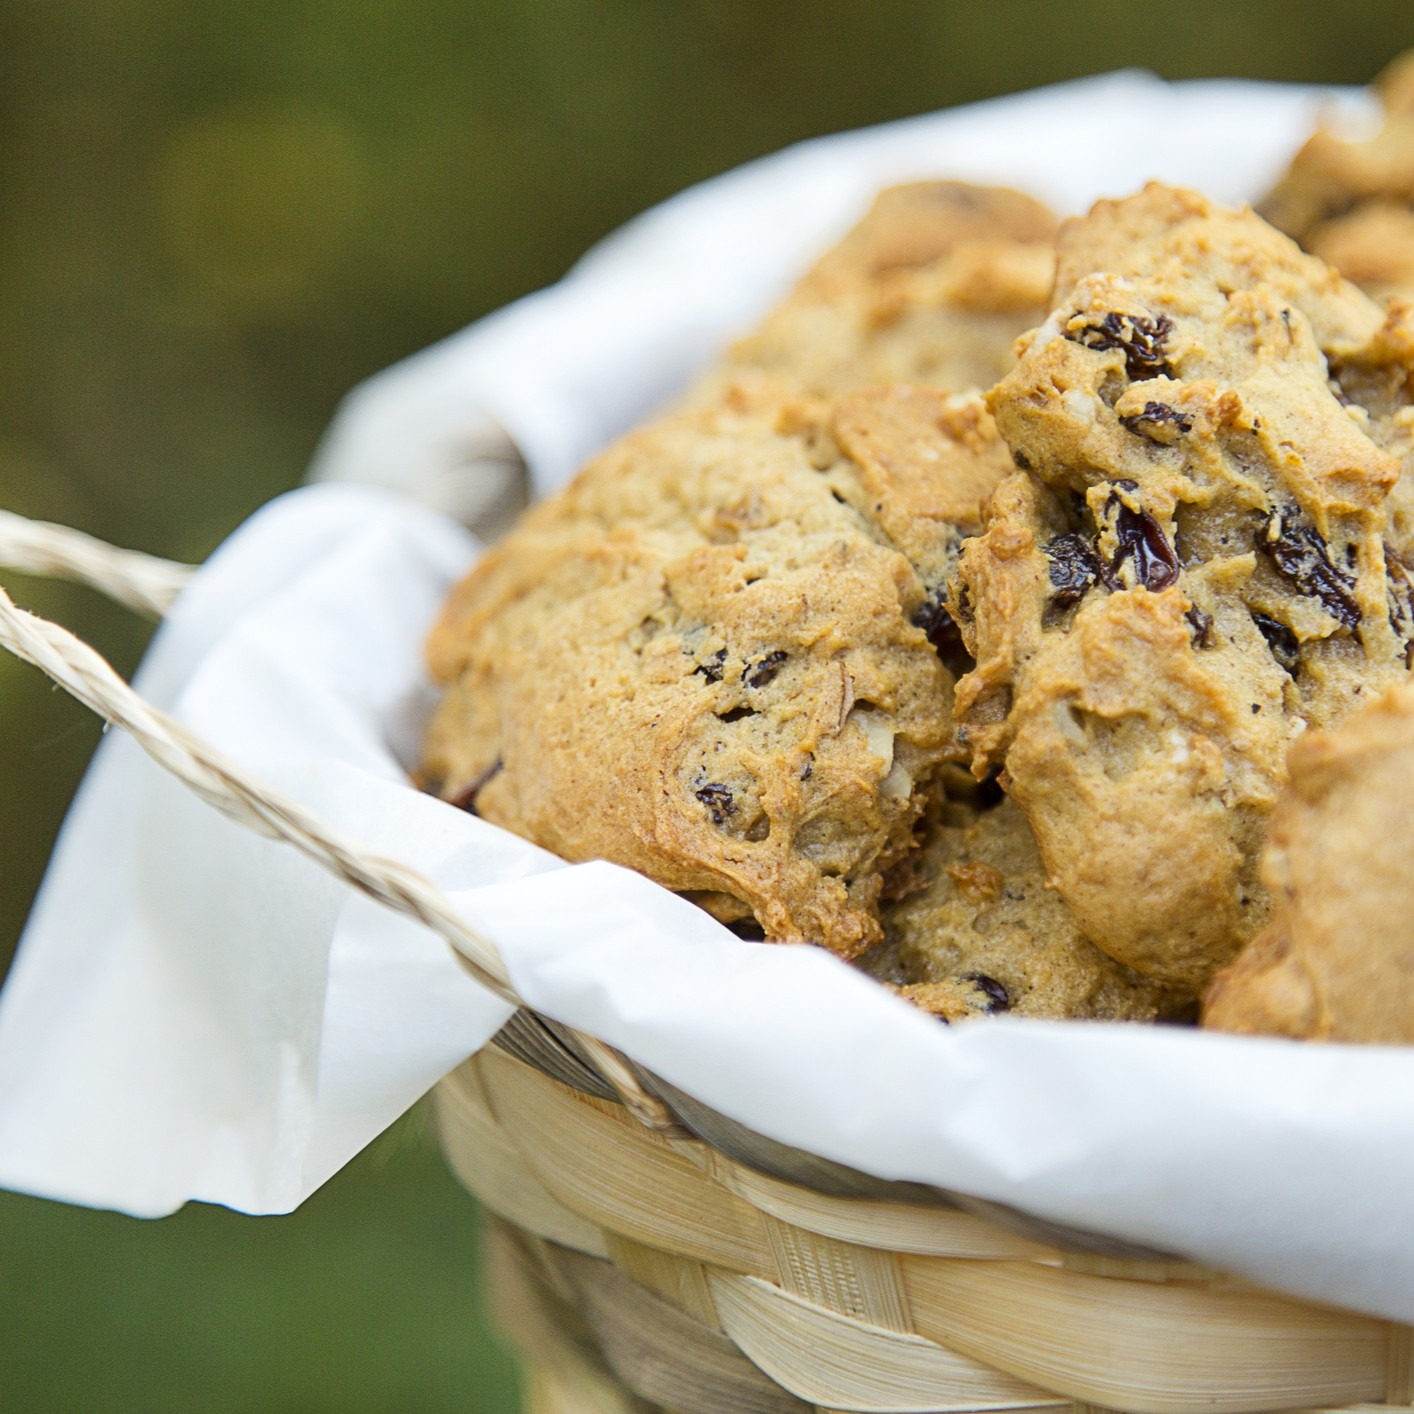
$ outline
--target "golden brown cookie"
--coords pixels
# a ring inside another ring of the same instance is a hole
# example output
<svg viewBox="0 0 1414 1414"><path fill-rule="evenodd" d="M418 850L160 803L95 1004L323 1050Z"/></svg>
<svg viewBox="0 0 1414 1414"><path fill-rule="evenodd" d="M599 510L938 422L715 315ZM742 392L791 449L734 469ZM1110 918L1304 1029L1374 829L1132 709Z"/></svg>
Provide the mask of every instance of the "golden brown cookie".
<svg viewBox="0 0 1414 1414"><path fill-rule="evenodd" d="M1056 235L1057 218L1044 204L1025 194L1006 188L986 187L960 181L938 180L904 184L881 190L860 222L817 261L801 282L803 286L824 275L851 274L878 277L898 270L924 268L969 243L1004 240L1050 247Z"/></svg>
<svg viewBox="0 0 1414 1414"><path fill-rule="evenodd" d="M1414 54L1413 50L1394 62L1375 83L1384 111L1381 129L1366 140L1348 142L1323 129L1318 130L1297 154L1285 175L1258 208L1268 220L1376 296L1399 293L1414 297Z"/></svg>
<svg viewBox="0 0 1414 1414"><path fill-rule="evenodd" d="M1062 898L1046 886L1045 871L1028 823L1013 802L1006 799L981 813L951 807L906 867L911 891L882 910L886 943L862 961L867 970L898 987L908 999L950 1021L978 1015L1008 1014L1031 1017L1153 1021L1191 1008L1193 998L1145 978L1111 959L1082 935Z"/></svg>
<svg viewBox="0 0 1414 1414"><path fill-rule="evenodd" d="M1196 990L1258 929L1267 909L1255 864L1263 829L1284 780L1287 746L1307 725L1332 725L1382 685L1404 679L1414 630L1407 575L1385 549L1386 503L1399 463L1370 436L1371 414L1331 380L1331 365L1409 371L1374 303L1248 211L1226 212L1195 195L1153 185L1129 201L1105 202L1061 232L1054 308L1043 326L1022 341L1019 364L988 398L1020 471L997 490L985 534L964 549L955 601L977 668L958 685L957 718L978 772L1003 767L1008 790L1032 825L1048 873L1083 933L1113 958L1156 980Z"/></svg>
<svg viewBox="0 0 1414 1414"><path fill-rule="evenodd" d="M954 645L943 597L962 536L980 527L981 504L1009 461L979 402L905 387L858 392L829 403L752 399L739 391L715 407L683 410L628 436L589 465L565 492L535 508L455 591L430 642L431 667L448 689L426 739L424 777L443 795L571 860L608 858L691 895L725 921L752 918L771 940L810 940L852 956L880 939L877 909L883 873L914 847L913 829L951 744L952 675L941 659Z"/></svg>
<svg viewBox="0 0 1414 1414"><path fill-rule="evenodd" d="M1334 732L1314 732L1298 741L1290 756L1291 780L1273 816L1262 872L1275 901L1272 920L1215 981L1206 1000L1203 1024L1217 1029L1339 1041L1414 1043L1414 834L1410 822L1414 795L1414 687L1393 688L1351 716Z"/></svg>
<svg viewBox="0 0 1414 1414"><path fill-rule="evenodd" d="M800 392L823 397L866 385L907 382L957 391L989 388L1009 366L1013 340L1041 316L1052 276L1056 218L1042 204L1017 192L953 182L926 182L885 190L858 227L816 263L789 297L705 379L696 396L711 399L730 381L765 377Z"/></svg>
<svg viewBox="0 0 1414 1414"><path fill-rule="evenodd" d="M1303 245L1376 298L1398 295L1414 298L1414 209L1390 201L1377 199L1365 202L1346 215L1323 223L1312 231Z"/></svg>

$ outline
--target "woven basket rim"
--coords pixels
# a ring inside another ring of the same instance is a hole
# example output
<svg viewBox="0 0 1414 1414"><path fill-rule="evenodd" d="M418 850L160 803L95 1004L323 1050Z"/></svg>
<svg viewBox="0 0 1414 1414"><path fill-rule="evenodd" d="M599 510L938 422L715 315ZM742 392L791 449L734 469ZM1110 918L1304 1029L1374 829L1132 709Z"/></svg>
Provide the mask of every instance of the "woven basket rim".
<svg viewBox="0 0 1414 1414"><path fill-rule="evenodd" d="M618 1102L575 1088L501 1046L492 1046L448 1077L436 1090L439 1129L450 1166L557 1297L561 1320L574 1330L590 1329L627 1399L688 1414L829 1414L1059 1408L1182 1414L1204 1407L1222 1414L1344 1414L1414 1406L1414 1329L1273 1292L1189 1263L1100 1256L1045 1246L961 1208L832 1196L761 1175L704 1141L657 1136L634 1122Z"/></svg>

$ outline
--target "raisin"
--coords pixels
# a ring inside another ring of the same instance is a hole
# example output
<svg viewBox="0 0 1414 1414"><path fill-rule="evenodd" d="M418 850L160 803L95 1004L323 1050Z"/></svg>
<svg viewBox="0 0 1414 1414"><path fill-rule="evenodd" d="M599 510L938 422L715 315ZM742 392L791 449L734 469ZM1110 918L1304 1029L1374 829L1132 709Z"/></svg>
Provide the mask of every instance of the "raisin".
<svg viewBox="0 0 1414 1414"><path fill-rule="evenodd" d="M931 590L924 603L912 618L912 623L923 631L943 664L956 679L962 677L975 667L975 661L966 649L960 630L946 604L946 589Z"/></svg>
<svg viewBox="0 0 1414 1414"><path fill-rule="evenodd" d="M1212 617L1194 605L1186 611L1184 616L1191 626L1191 640L1194 648L1202 648L1209 645L1211 636Z"/></svg>
<svg viewBox="0 0 1414 1414"><path fill-rule="evenodd" d="M1160 376L1173 377L1173 369L1165 354L1165 344L1173 329L1172 321L1166 314L1154 318L1111 311L1097 324L1086 324L1073 331L1067 330L1065 337L1086 347L1097 350L1119 349L1124 352L1126 373L1132 381L1144 381Z"/></svg>
<svg viewBox="0 0 1414 1414"><path fill-rule="evenodd" d="M723 680L727 652L725 648L719 650L709 658L700 663L693 669L694 673L703 676L710 684Z"/></svg>
<svg viewBox="0 0 1414 1414"><path fill-rule="evenodd" d="M1008 989L999 981L982 973L971 973L964 976L964 980L971 982L987 997L986 1014L995 1014L1009 1010L1012 1004Z"/></svg>
<svg viewBox="0 0 1414 1414"><path fill-rule="evenodd" d="M1141 430L1145 424L1154 427L1171 426L1179 435L1192 431L1193 421L1192 417L1162 402L1147 401L1142 412L1122 417L1118 420L1127 430L1138 435L1147 435Z"/></svg>
<svg viewBox="0 0 1414 1414"><path fill-rule="evenodd" d="M1100 572L1100 566L1091 546L1077 533L1067 533L1055 538L1043 548L1049 562L1049 579L1053 592L1053 602L1063 608L1079 601L1095 582Z"/></svg>
<svg viewBox="0 0 1414 1414"><path fill-rule="evenodd" d="M1117 490L1112 492L1106 506L1106 514L1113 517L1118 546L1109 564L1101 567L1100 575L1107 588L1114 591L1125 587L1118 573L1126 560L1132 561L1137 584L1144 589L1157 592L1177 582L1179 568L1176 556L1160 526L1148 512L1132 508ZM1135 490L1133 483L1121 482L1116 485L1126 490Z"/></svg>
<svg viewBox="0 0 1414 1414"><path fill-rule="evenodd" d="M739 706L718 714L718 720L727 723L734 723L748 717L755 715L755 710L747 706Z"/></svg>
<svg viewBox="0 0 1414 1414"><path fill-rule="evenodd" d="M448 803L479 818L476 802L477 796L485 787L503 768L503 761L498 757L492 764L481 772L468 784L448 799Z"/></svg>
<svg viewBox="0 0 1414 1414"><path fill-rule="evenodd" d="M1275 619L1258 612L1252 612L1252 619L1264 638L1275 661L1291 676L1295 677L1300 665L1300 645L1295 633L1286 625Z"/></svg>
<svg viewBox="0 0 1414 1414"><path fill-rule="evenodd" d="M723 784L710 783L697 788L694 792L696 798L707 806L714 824L722 826L731 815L737 813L731 789Z"/></svg>
<svg viewBox="0 0 1414 1414"><path fill-rule="evenodd" d="M773 681L788 658L788 654L782 650L774 650L746 669L743 675L743 682L749 688L762 688Z"/></svg>
<svg viewBox="0 0 1414 1414"><path fill-rule="evenodd" d="M1327 544L1314 527L1300 524L1293 512L1273 512L1257 532L1257 548L1271 559L1280 573L1290 581L1302 595L1317 598L1325 610L1347 629L1355 630L1360 622L1360 610L1352 592L1356 577L1332 564Z"/></svg>

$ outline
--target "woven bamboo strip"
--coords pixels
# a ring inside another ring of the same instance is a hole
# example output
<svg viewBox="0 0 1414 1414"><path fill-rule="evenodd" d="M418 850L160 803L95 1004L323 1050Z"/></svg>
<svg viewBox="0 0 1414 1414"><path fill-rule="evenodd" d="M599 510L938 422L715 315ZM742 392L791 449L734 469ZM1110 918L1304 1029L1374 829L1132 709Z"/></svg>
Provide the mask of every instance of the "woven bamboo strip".
<svg viewBox="0 0 1414 1414"><path fill-rule="evenodd" d="M615 1382L611 1385L594 1381L582 1371L538 1364L529 1364L523 1376L522 1401L523 1414L651 1414L651 1408Z"/></svg>
<svg viewBox="0 0 1414 1414"><path fill-rule="evenodd" d="M952 1209L860 1198L841 1198L817 1193L749 1169L719 1155L714 1155L713 1172L718 1180L763 1211L778 1218L860 1246L944 1256L980 1258L1042 1258L1056 1255L1055 1250L1005 1231L982 1218Z"/></svg>
<svg viewBox="0 0 1414 1414"><path fill-rule="evenodd" d="M699 1327L722 1327L752 1359L797 1396L824 1409L906 1411L1077 1405L1150 1414L1193 1410L1352 1409L1382 1397L1407 1403L1398 1383L1407 1372L1408 1329L1279 1297L1191 1264L1142 1262L1066 1254L1028 1244L1031 1260L1015 1257L1016 1239L1002 1233L992 1257L925 1254L855 1244L780 1216L786 1210L836 1227L862 1200L791 1196L779 1180L760 1178L715 1154L706 1170L683 1155L689 1146L644 1133L615 1105L569 1088L509 1055L489 1051L473 1062L494 1121L560 1203L609 1230L605 1245L618 1270ZM923 1245L907 1228L909 1218L936 1239L940 1210L865 1202L865 1225L887 1220L903 1247ZM989 1391L969 1405L966 1387L935 1385L926 1396L899 1379L962 1369ZM754 1193L770 1206L757 1212L748 1197Z"/></svg>
<svg viewBox="0 0 1414 1414"><path fill-rule="evenodd" d="M720 1274L712 1276L713 1293L725 1328L740 1348L773 1379L804 1399L854 1411L888 1411L892 1414L916 1414L920 1412L1064 1407L1068 1402L916 1336L884 1329L847 1318L782 1291L758 1279Z"/></svg>
<svg viewBox="0 0 1414 1414"><path fill-rule="evenodd" d="M890 1330L906 1332L912 1327L897 1254L848 1244L766 1216L766 1233L776 1260L780 1288L854 1320L865 1321Z"/></svg>
<svg viewBox="0 0 1414 1414"><path fill-rule="evenodd" d="M524 1414L652 1414L651 1408L624 1388L606 1368L585 1331L577 1341L570 1333L576 1322L574 1308L551 1293L507 1229L491 1223L486 1228L483 1265L492 1321L521 1356L525 1373L523 1396Z"/></svg>
<svg viewBox="0 0 1414 1414"><path fill-rule="evenodd" d="M722 1328L714 1301L708 1267L703 1263L660 1251L615 1234L607 1234L606 1242L609 1259L627 1276L658 1295L689 1317L703 1325L720 1332Z"/></svg>
<svg viewBox="0 0 1414 1414"><path fill-rule="evenodd" d="M729 1337L698 1323L606 1263L561 1249L552 1255L580 1295L580 1307L599 1340L609 1366L628 1387L645 1399L691 1414L814 1414L812 1407L795 1398L751 1363Z"/></svg>
<svg viewBox="0 0 1414 1414"><path fill-rule="evenodd" d="M1140 1414L1188 1414L1195 1408L1229 1412L1286 1409L1380 1399L1384 1394L1387 1341L1380 1322L1257 1292L1229 1291L1095 1277L1028 1262L971 1263L905 1256L904 1272L919 1334L1076 1399Z"/></svg>
<svg viewBox="0 0 1414 1414"><path fill-rule="evenodd" d="M614 1232L648 1245L741 1272L773 1277L776 1268L759 1211L712 1180L699 1165L682 1156L667 1141L635 1124L620 1106L578 1094L504 1054L489 1048L477 1057L478 1072L502 1125L512 1116L514 1141L541 1182L565 1205Z"/></svg>
<svg viewBox="0 0 1414 1414"><path fill-rule="evenodd" d="M1195 1264L1176 1261L1147 1261L1099 1256L1088 1253L1063 1252L1059 1256L1060 1265L1068 1270L1090 1275L1132 1281L1144 1281L1171 1284L1177 1283L1209 1288L1252 1290L1256 1288L1238 1278Z"/></svg>
<svg viewBox="0 0 1414 1414"><path fill-rule="evenodd" d="M536 1178L489 1112L476 1103L474 1071L464 1065L437 1088L434 1097L434 1111L444 1156L459 1181L493 1214L534 1235L598 1257L608 1256L603 1230L558 1202Z"/></svg>

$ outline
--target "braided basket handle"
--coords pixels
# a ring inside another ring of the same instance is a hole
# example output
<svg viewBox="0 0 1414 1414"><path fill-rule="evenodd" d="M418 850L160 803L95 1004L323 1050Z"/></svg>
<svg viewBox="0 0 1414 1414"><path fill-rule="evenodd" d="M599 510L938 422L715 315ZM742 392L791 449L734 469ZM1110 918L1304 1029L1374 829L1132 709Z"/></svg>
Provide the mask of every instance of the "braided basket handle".
<svg viewBox="0 0 1414 1414"><path fill-rule="evenodd" d="M0 586L0 646L35 667L110 724L127 730L154 761L231 820L268 838L283 841L339 879L396 912L414 918L444 939L475 980L511 1006L522 1007L496 946L469 928L432 880L396 860L371 851L319 819L294 800L252 778L242 767L136 693L98 652L65 629L18 607ZM197 568L114 547L74 530L0 511L0 568L84 582L128 608L160 619L174 602ZM576 1032L586 1054L637 1120L656 1133L682 1133L668 1108L643 1088L622 1056L596 1038Z"/></svg>

